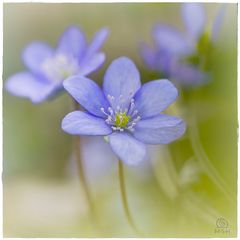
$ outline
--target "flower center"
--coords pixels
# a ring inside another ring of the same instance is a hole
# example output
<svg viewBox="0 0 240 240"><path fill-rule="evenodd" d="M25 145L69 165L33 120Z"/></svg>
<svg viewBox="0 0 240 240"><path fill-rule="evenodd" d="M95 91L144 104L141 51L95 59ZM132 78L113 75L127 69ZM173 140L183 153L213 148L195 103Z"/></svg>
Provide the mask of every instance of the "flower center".
<svg viewBox="0 0 240 240"><path fill-rule="evenodd" d="M47 78L54 81L59 81L63 80L68 77L78 72L78 66L76 61L74 60L76 59L70 59L65 56L66 55L60 54L56 54L54 57L46 59L43 63L42 66L42 70Z"/></svg>
<svg viewBox="0 0 240 240"><path fill-rule="evenodd" d="M128 115L124 112L125 113L117 113L115 119L115 126L122 128L125 128L128 124L131 119L131 116L126 116Z"/></svg>
<svg viewBox="0 0 240 240"><path fill-rule="evenodd" d="M112 106L107 108L109 109L105 110L104 108L101 108L101 110L104 114L106 117L105 122L115 131L119 131L121 132L125 130L132 132L133 132L136 125L140 120L142 118L138 115L138 111L135 108L135 106L134 99L132 98L128 107L129 108L124 108L122 103L124 102L123 96L121 95L120 95L118 103L120 104L115 107L111 107L117 105L115 103L115 99L113 96L108 95L108 99L111 105Z"/></svg>

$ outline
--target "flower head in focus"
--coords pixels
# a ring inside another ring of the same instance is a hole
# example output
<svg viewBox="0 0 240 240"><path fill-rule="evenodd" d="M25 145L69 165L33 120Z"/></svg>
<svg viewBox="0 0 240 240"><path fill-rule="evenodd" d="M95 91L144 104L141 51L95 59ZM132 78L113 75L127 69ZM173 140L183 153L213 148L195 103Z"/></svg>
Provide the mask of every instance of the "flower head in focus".
<svg viewBox="0 0 240 240"><path fill-rule="evenodd" d="M142 45L141 54L146 64L151 70L161 72L166 77L176 81L185 86L192 85L197 85L205 83L209 78L208 73L206 70L206 58L209 53L209 48L216 39L225 10L225 5L221 8L214 21L211 30L207 28L205 12L204 7L202 3L184 3L181 10L182 16L186 31L185 33L179 31L173 27L165 24L159 24L154 27L153 32L153 36L155 44L155 50L146 45Z"/></svg>
<svg viewBox="0 0 240 240"><path fill-rule="evenodd" d="M81 135L106 136L113 151L124 163L131 165L135 165L145 158L146 148L145 144L167 144L183 135L185 131L185 124L182 119L160 113L176 100L178 94L177 90L171 82L167 80L158 80L152 81L141 86L139 71L131 60L125 57L120 57L112 62L104 75L103 90L93 81L83 76L74 76L67 79L63 82L64 87L71 95L86 111L74 111L65 116L62 122L62 129L69 134Z"/></svg>
<svg viewBox="0 0 240 240"><path fill-rule="evenodd" d="M22 58L24 63L28 69L28 71L19 72L8 79L6 83L6 89L12 94L21 97L29 98L34 103L39 103L48 99L54 96L63 89L62 81L72 75L80 75L85 76L98 69L103 63L105 59L105 54L99 51L108 34L108 30L105 27L95 34L91 43L87 44L84 34L80 29L74 26L71 26L66 29L60 38L56 49L54 49L44 42L31 42L23 51Z"/></svg>

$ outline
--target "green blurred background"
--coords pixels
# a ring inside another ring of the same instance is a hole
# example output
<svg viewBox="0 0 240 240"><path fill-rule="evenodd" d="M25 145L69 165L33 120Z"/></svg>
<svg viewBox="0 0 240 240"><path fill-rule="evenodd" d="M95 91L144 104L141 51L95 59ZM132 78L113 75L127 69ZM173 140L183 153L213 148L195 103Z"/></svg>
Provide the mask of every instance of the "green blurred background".
<svg viewBox="0 0 240 240"><path fill-rule="evenodd" d="M183 106L185 110L181 110L180 101L173 106L181 115L188 108L188 114L196 117L200 134L199 138L212 164L226 184L223 188L228 192L230 197L226 197L223 192L200 167L186 137L167 146L153 149L158 154L152 162L136 168L126 168L128 198L132 214L138 227L146 237L236 237L237 149L237 4L227 4L226 14L217 41L210 57L210 67L213 78L209 84L193 91L189 98L195 105ZM88 208L71 159L72 138L61 130L60 121L70 110L70 98L65 94L50 102L34 105L28 100L15 97L3 91L4 159L3 165L4 211L4 237L132 237L137 235L127 223L122 208L118 186L117 165L114 158L106 169L94 169L89 176L97 214L98 229L96 230L89 219ZM151 30L154 23L165 22L184 29L180 13L180 4L151 3L101 4L56 4L34 3L18 4L4 4L3 13L3 80L15 73L24 69L21 59L21 50L33 40L42 40L55 46L61 33L71 24L80 26L90 40L99 28L106 26L110 28L110 36L103 48L107 57L105 64L97 73L92 74L92 78L100 83L106 68L113 59L123 55L132 58L140 70L143 82L154 78L146 69L139 55L139 45L143 42L151 42ZM208 22L211 23L221 4L205 4ZM216 221L222 216L228 223L227 231L218 231ZM103 171L94 181L90 179L99 171ZM107 151L102 153L103 157L110 155ZM95 161L93 154L87 161Z"/></svg>

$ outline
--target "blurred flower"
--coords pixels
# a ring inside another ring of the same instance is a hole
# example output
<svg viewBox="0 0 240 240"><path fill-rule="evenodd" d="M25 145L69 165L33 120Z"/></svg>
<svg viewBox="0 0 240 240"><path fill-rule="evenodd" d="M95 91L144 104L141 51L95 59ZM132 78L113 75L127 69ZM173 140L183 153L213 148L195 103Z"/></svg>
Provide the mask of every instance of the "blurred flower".
<svg viewBox="0 0 240 240"><path fill-rule="evenodd" d="M212 42L216 40L219 30L221 21L222 21L225 8L223 5L216 17L212 26L212 30L210 35L206 26L206 19L203 4L199 3L184 3L181 10L183 20L186 30L185 34L179 31L173 27L166 24L159 24L154 27L153 32L153 37L157 48L153 49L146 45L142 45L141 54L145 62L150 69L154 71L160 71L163 75L184 85L198 85L207 82L209 76L206 70L204 59L209 52L209 48Z"/></svg>
<svg viewBox="0 0 240 240"><path fill-rule="evenodd" d="M116 175L118 171L118 163L116 158L112 152L110 145L105 141L103 141L103 136L82 136L80 142L80 148L81 160L83 161L85 173L88 184L90 184L94 187L97 184L101 184L103 183L107 185L110 183L112 174ZM162 150L161 152L158 151L159 145L148 145L145 157L143 161L138 164L135 168L131 170L131 175L140 182L140 180L144 182L152 178L152 168L150 162L159 157L159 152L164 159L164 155ZM67 175L71 178L73 177L79 178L78 173L76 160L74 154L72 154L69 159L68 164L65 170Z"/></svg>
<svg viewBox="0 0 240 240"><path fill-rule="evenodd" d="M113 155L111 150L109 144L102 140L102 137L98 136L93 136L89 137L87 136L85 137L81 137L80 146L81 151L80 152L82 161L83 161L86 178L87 178L87 182L93 185L107 179L109 182L109 177L114 170L115 170L116 160ZM73 154L69 160L69 164L67 168L67 172L71 177L74 176L78 177L77 163L74 155Z"/></svg>
<svg viewBox="0 0 240 240"><path fill-rule="evenodd" d="M12 94L21 97L29 98L34 103L39 103L52 97L62 90L63 90L62 81L68 77L74 75L87 75L96 70L101 66L105 59L105 54L98 51L104 42L108 34L108 30L105 27L96 33L91 43L87 45L84 34L79 28L72 26L65 30L60 39L56 48L54 49L44 42L32 42L23 50L22 59L29 70L18 73L9 78L6 84L6 89Z"/></svg>
<svg viewBox="0 0 240 240"><path fill-rule="evenodd" d="M114 153L125 163L131 165L135 165L144 159L146 152L146 148L145 144L167 144L181 136L185 131L185 123L181 119L159 113L167 108L170 104L174 102L178 94L177 90L171 82L167 80L157 80L141 85L139 73L134 63L129 59L124 56L113 61L107 70L104 77L103 92L95 82L87 78L80 76L73 76L64 81L63 86L72 96L75 100L85 108L87 112L75 111L68 114L62 121L62 129L68 133L79 135L98 135L106 136Z"/></svg>

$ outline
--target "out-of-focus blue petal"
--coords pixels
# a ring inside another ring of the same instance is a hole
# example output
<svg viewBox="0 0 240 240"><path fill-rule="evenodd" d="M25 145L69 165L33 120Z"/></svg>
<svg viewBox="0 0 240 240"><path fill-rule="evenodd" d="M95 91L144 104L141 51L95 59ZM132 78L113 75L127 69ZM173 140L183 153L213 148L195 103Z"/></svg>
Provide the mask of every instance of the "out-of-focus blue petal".
<svg viewBox="0 0 240 240"><path fill-rule="evenodd" d="M73 57L77 59L80 59L83 55L86 47L86 43L84 34L83 33L78 27L72 26L70 27L68 27L63 33L60 38L57 49L58 52L68 56Z"/></svg>
<svg viewBox="0 0 240 240"><path fill-rule="evenodd" d="M226 11L226 4L224 4L219 10L213 22L212 29L211 39L214 43L217 39L218 35L221 25L223 21L224 16Z"/></svg>
<svg viewBox="0 0 240 240"><path fill-rule="evenodd" d="M140 53L145 63L148 67L149 68L152 70L156 70L156 54L155 50L154 50L150 47L144 44L141 46Z"/></svg>
<svg viewBox="0 0 240 240"><path fill-rule="evenodd" d="M170 71L171 79L172 79L177 81L186 86L202 85L203 84L209 81L209 75L205 72L203 72L198 69L195 66L187 64L174 63L171 68L171 73Z"/></svg>
<svg viewBox="0 0 240 240"><path fill-rule="evenodd" d="M178 95L178 92L174 85L169 81L167 80L156 80L148 83L144 84L136 94L134 97L135 101L135 107L138 111L138 113L141 117L142 118L146 118L154 116L158 114L168 107L171 104L175 101Z"/></svg>
<svg viewBox="0 0 240 240"><path fill-rule="evenodd" d="M89 79L82 76L72 76L74 77L70 77L63 82L64 87L76 101L82 105L87 111L96 116L101 117L105 117L105 116L101 110L101 108L104 108L106 112L109 105L109 104L105 97L103 92L97 84L93 81Z"/></svg>
<svg viewBox="0 0 240 240"><path fill-rule="evenodd" d="M146 149L145 145L128 134L124 133L114 133L109 136L109 142L111 147L113 151L118 157L121 160L126 164L129 165L136 165L144 159L146 153Z"/></svg>
<svg viewBox="0 0 240 240"><path fill-rule="evenodd" d="M36 73L41 73L42 71L42 65L44 61L45 60L52 57L54 52L52 48L48 45L42 42L35 42L31 43L23 50L22 57L25 64L29 69L30 70Z"/></svg>
<svg viewBox="0 0 240 240"><path fill-rule="evenodd" d="M186 126L183 120L176 117L160 114L160 115L150 118L142 120L138 122L133 133L134 137L140 141L147 144L167 144L177 139L182 136L185 131Z"/></svg>
<svg viewBox="0 0 240 240"><path fill-rule="evenodd" d="M104 140L102 136L98 136L96 137L92 136L88 136L90 137L81 137L81 151L82 159L84 162L86 176L89 183L94 185L95 186L100 183L100 184L104 181L111 181L111 174L115 170L116 164L117 163L116 158L111 149L110 145L105 141ZM76 175L78 177L76 164L72 167L75 167ZM76 163L76 161L73 162Z"/></svg>
<svg viewBox="0 0 240 240"><path fill-rule="evenodd" d="M187 30L190 36L194 38L193 39L197 40L204 31L205 23L206 23L204 7L202 3L186 3L182 4L182 17L185 24Z"/></svg>
<svg viewBox="0 0 240 240"><path fill-rule="evenodd" d="M167 51L162 50L158 50L156 53L156 61L155 59L156 65L156 70L161 72L165 74L165 76L168 76L170 72L173 62L176 62L176 59L179 59L179 57L175 55L177 54L170 53Z"/></svg>
<svg viewBox="0 0 240 240"><path fill-rule="evenodd" d="M19 97L24 97L28 98L34 103L39 103L47 99L58 86L52 84L39 78L37 78L32 74L29 72L21 72L14 75L8 79L5 86L7 90L8 91L12 94Z"/></svg>
<svg viewBox="0 0 240 240"><path fill-rule="evenodd" d="M107 70L104 77L103 89L106 96L110 95L114 97L115 99L113 103L112 104L113 107L120 105L124 107L128 107L130 100L138 89L139 89L141 85L139 72L134 63L129 58L125 57L121 57L113 61ZM121 95L121 100L120 98Z"/></svg>
<svg viewBox="0 0 240 240"><path fill-rule="evenodd" d="M88 59L92 57L101 47L105 41L109 33L109 30L106 28L104 28L102 29L95 34L91 43L88 47L86 54L84 57L84 59Z"/></svg>
<svg viewBox="0 0 240 240"><path fill-rule="evenodd" d="M153 36L155 40L157 47L162 50L175 54L182 55L189 54L192 49L190 47L187 40L183 34L173 27L168 25L163 24L159 24L154 27L153 32Z"/></svg>
<svg viewBox="0 0 240 240"><path fill-rule="evenodd" d="M105 59L105 54L103 53L98 53L94 55L89 59L85 61L83 61L79 68L79 75L83 75L85 76L96 70L104 63Z"/></svg>
<svg viewBox="0 0 240 240"><path fill-rule="evenodd" d="M66 132L70 134L77 135L95 135L93 136L107 135L111 133L112 131L111 129L105 122L102 118L95 117L87 113L79 111L75 111L66 115L62 121L62 129Z"/></svg>

